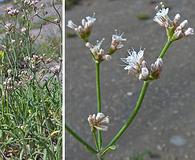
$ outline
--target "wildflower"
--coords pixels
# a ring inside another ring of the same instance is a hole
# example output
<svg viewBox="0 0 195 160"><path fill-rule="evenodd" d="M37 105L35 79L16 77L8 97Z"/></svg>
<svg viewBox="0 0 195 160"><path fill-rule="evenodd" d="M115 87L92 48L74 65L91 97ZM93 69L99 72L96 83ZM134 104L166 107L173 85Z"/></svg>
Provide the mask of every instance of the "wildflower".
<svg viewBox="0 0 195 160"><path fill-rule="evenodd" d="M24 4L27 5L35 7L35 5L41 0L24 0Z"/></svg>
<svg viewBox="0 0 195 160"><path fill-rule="evenodd" d="M189 21L185 20L179 24L179 21L181 17L180 14L176 14L173 20L170 20L168 14L169 8L165 8L162 2L161 3L161 8L156 14L153 20L159 24L160 26L164 26L166 28L168 37L171 41L177 40L183 37L184 37L195 34L194 33L194 29L193 28L189 28L185 29L185 26L189 23L187 22Z"/></svg>
<svg viewBox="0 0 195 160"><path fill-rule="evenodd" d="M82 27L81 25L77 26L78 25L74 24L72 20L69 20L67 26L75 31L79 36L79 37L85 41L88 41L88 37L89 37L92 30L93 25L96 20L97 19L93 16L95 16L95 13L92 17L88 16L86 18L82 19Z"/></svg>
<svg viewBox="0 0 195 160"><path fill-rule="evenodd" d="M24 27L22 27L21 30L22 33L25 33L27 29Z"/></svg>
<svg viewBox="0 0 195 160"><path fill-rule="evenodd" d="M56 75L60 73L61 66L60 65L56 65L54 66L49 69L51 73L54 73L52 74Z"/></svg>
<svg viewBox="0 0 195 160"><path fill-rule="evenodd" d="M94 115L89 115L88 117L88 121L91 128L91 132L92 131L95 129L101 130L103 131L107 131L108 129L107 123L108 124L109 124L109 120L110 121L108 116L106 116L102 113L97 113L97 115L93 114Z"/></svg>
<svg viewBox="0 0 195 160"><path fill-rule="evenodd" d="M126 58L121 58L122 61L126 64L124 69L129 71L127 72L130 74L136 75L134 76L139 77L139 75L140 75L142 71L142 67L145 67L146 69L146 63L144 59L144 50L140 49L141 50L137 53L134 49L132 50L128 50L129 56ZM144 77L146 76L145 74Z"/></svg>
<svg viewBox="0 0 195 160"><path fill-rule="evenodd" d="M121 37L125 34L123 33L119 34L121 33L117 33L117 30L115 30L116 34L112 35L112 40L110 48L109 53L112 54L117 50L122 48L124 45L121 43L127 40L126 39Z"/></svg>
<svg viewBox="0 0 195 160"><path fill-rule="evenodd" d="M140 80L144 80L148 78L149 76L149 71L147 67L142 67L141 69L141 73L139 75L138 79Z"/></svg>
<svg viewBox="0 0 195 160"><path fill-rule="evenodd" d="M195 34L194 33L194 29L193 28L189 28L185 29L185 26L189 23L187 22L189 21L185 20L181 23L179 23L181 24L177 26L173 34L173 38L171 39L176 40L177 40L183 37L187 37L187 36Z"/></svg>
<svg viewBox="0 0 195 160"><path fill-rule="evenodd" d="M163 62L161 58L157 58L157 59L154 64L151 64L151 69L150 67L151 72L151 76L155 79L158 79L162 70Z"/></svg>
<svg viewBox="0 0 195 160"><path fill-rule="evenodd" d="M140 49L139 53L138 51L137 53L133 48L132 52L131 50L128 50L129 56L126 58L121 58L121 59L125 64L125 70L128 70L128 73L134 75L140 80L145 80L143 81L158 79L160 75L162 69L163 63L161 58L158 58L155 62L155 63L151 65L151 68L148 67L146 61L144 59L144 50Z"/></svg>
<svg viewBox="0 0 195 160"><path fill-rule="evenodd" d="M8 7L6 10L7 14L11 16L15 16L19 14L19 10L15 9L12 7Z"/></svg>
<svg viewBox="0 0 195 160"><path fill-rule="evenodd" d="M107 54L105 54L105 52L101 47L102 44L104 40L104 37L101 41L97 41L97 44L95 46L88 42L86 43L86 47L89 48L95 59L96 60L98 61L109 60L111 59L111 56Z"/></svg>
<svg viewBox="0 0 195 160"><path fill-rule="evenodd" d="M25 57L24 58L24 62L28 63L29 62L31 58L27 56Z"/></svg>
<svg viewBox="0 0 195 160"><path fill-rule="evenodd" d="M156 8L157 10L158 11L153 19L153 20L159 24L161 26L167 27L166 28L170 26L170 22L171 22L168 16L169 8L164 8L164 6L165 5L161 4L161 9L158 10L158 7Z"/></svg>
<svg viewBox="0 0 195 160"><path fill-rule="evenodd" d="M4 24L6 25L4 26L7 31L9 32L13 30L15 26L11 23L6 23L8 24Z"/></svg>

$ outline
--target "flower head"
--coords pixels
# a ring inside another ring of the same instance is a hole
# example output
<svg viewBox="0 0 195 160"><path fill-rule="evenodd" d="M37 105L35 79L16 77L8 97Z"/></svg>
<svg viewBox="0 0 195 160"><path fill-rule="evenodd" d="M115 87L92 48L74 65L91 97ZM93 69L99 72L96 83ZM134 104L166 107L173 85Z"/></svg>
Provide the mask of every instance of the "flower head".
<svg viewBox="0 0 195 160"><path fill-rule="evenodd" d="M177 40L183 37L184 37L195 34L194 33L194 29L193 28L189 28L185 29L185 26L189 23L187 22L189 21L185 20L179 24L179 21L181 17L180 14L176 14L173 20L170 20L168 14L169 9L167 7L166 9L164 5L161 1L160 6L161 4L161 9L158 10L158 5L157 8L158 12L156 14L153 20L159 24L161 26L165 27L167 31L168 37L171 41Z"/></svg>
<svg viewBox="0 0 195 160"><path fill-rule="evenodd" d="M83 24L78 26L71 20L69 20L67 26L72 29L78 34L80 38L86 41L87 41L92 29L93 25L96 20L95 16L95 12L92 17L88 16L83 19L82 19L81 23Z"/></svg>
<svg viewBox="0 0 195 160"><path fill-rule="evenodd" d="M114 53L116 50L121 49L124 45L121 43L127 40L121 36L125 35L124 34L124 32L122 33L118 33L117 30L115 30L116 34L112 35L112 40L110 48L110 54Z"/></svg>
<svg viewBox="0 0 195 160"><path fill-rule="evenodd" d="M128 70L129 73L135 75L135 76L139 76L140 72L141 74L142 63L143 61L145 65L144 56L144 50L140 49L141 50L137 52L133 49L134 50L128 50L129 56L126 58L121 58L121 59L125 64L125 68L123 69Z"/></svg>
<svg viewBox="0 0 195 160"><path fill-rule="evenodd" d="M193 28L189 28L185 29L185 28L188 23L188 22L189 21L185 20L182 22L178 25L177 25L175 30L173 34L173 40L177 40L183 37L190 36L188 35L193 35L194 33L194 29Z"/></svg>
<svg viewBox="0 0 195 160"><path fill-rule="evenodd" d="M105 54L105 52L101 47L102 44L105 39L104 38L100 41L97 41L97 44L95 46L93 45L89 42L86 43L86 47L88 47L89 48L91 53L92 53L95 58L95 60L101 61L104 60L110 60L111 58L111 56L107 54Z"/></svg>
<svg viewBox="0 0 195 160"><path fill-rule="evenodd" d="M108 124L109 124L109 120L110 121L108 116L106 116L102 113L97 113L97 115L93 114L94 115L89 115L88 117L88 121L91 128L91 132L92 131L95 129L101 130L103 131L107 131L108 129L107 123Z"/></svg>
<svg viewBox="0 0 195 160"><path fill-rule="evenodd" d="M13 8L13 7L10 7L6 8L6 10L7 14L11 16L15 16L19 14L19 10Z"/></svg>
<svg viewBox="0 0 195 160"><path fill-rule="evenodd" d="M127 58L121 58L121 59L125 64L125 70L128 70L128 73L134 75L140 80L145 80L143 81L158 79L161 72L163 63L161 58L158 58L155 63L151 65L151 68L148 67L146 61L144 59L144 50L140 49L141 50L137 52L134 50L128 51L129 55Z"/></svg>
<svg viewBox="0 0 195 160"><path fill-rule="evenodd" d="M151 69L150 67L151 72L151 76L156 79L158 79L162 70L163 62L161 58L157 58L157 59L154 64L151 64Z"/></svg>
<svg viewBox="0 0 195 160"><path fill-rule="evenodd" d="M154 18L152 19L159 24L161 26L167 27L170 26L170 20L168 16L169 8L165 8L165 7L161 2L161 9L158 9L158 5L156 8L157 12Z"/></svg>

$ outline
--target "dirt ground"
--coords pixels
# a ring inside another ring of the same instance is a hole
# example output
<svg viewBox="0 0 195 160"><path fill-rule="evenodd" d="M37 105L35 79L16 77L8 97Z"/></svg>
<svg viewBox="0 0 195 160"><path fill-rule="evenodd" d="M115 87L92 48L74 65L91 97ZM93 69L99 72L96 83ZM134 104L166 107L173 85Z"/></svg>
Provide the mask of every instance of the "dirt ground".
<svg viewBox="0 0 195 160"><path fill-rule="evenodd" d="M130 156L147 151L153 153L144 160L195 160L195 74L195 40L193 36L175 42L169 50L164 60L164 68L160 80L151 83L147 93L140 112L132 125L121 138L117 143L118 147L116 151L107 155L106 160L128 160ZM108 47L110 43L111 37L115 29L125 32L125 36L128 40L125 47L113 56L111 62L103 62L101 68L101 80L103 113L111 117L111 124L108 131L103 133L104 139L104 146L108 143L120 127L125 121L135 105L142 83L133 77L128 75L126 71L119 65L123 64L119 58L128 56L126 50L132 47L138 50L141 45L145 50L145 57L149 62L153 62L158 55L166 39L165 30L151 20L155 13L154 7L156 1L144 0L83 0L79 5L75 6L70 10L66 11L66 22L71 19L78 24L83 17L90 15L95 11L97 19L90 41L94 42L98 39L106 38L105 42L103 46ZM90 131L87 120L88 115L96 112L95 72L95 66L91 59L88 49L84 45L79 38L66 38L66 122L72 126L82 137L86 138L89 143L93 144ZM176 13L181 13L181 20L189 19L189 26L195 27L194 10L195 4L195 0L169 0L165 3L170 7L170 17L173 18ZM66 160L90 160L94 159L73 137L66 133ZM72 32L67 27L65 32Z"/></svg>

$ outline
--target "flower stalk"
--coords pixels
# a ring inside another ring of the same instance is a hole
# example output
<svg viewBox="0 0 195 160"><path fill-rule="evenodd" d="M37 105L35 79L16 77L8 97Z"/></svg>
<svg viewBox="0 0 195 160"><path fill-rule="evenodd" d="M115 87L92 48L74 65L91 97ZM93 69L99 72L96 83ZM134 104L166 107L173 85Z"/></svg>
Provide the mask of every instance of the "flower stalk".
<svg viewBox="0 0 195 160"><path fill-rule="evenodd" d="M65 125L65 129L76 139L83 145L91 152L95 154L97 154L97 151L90 145L84 140L74 131L66 124Z"/></svg>
<svg viewBox="0 0 195 160"><path fill-rule="evenodd" d="M101 112L101 98L100 83L100 62L96 62L96 87L97 101L97 112ZM97 134L98 138L97 136L98 140L98 148L101 149L102 143L102 134L100 130L97 130Z"/></svg>
<svg viewBox="0 0 195 160"><path fill-rule="evenodd" d="M140 94L135 107L133 111L129 116L126 122L121 128L118 132L105 148L101 151L101 154L102 156L110 149L108 148L115 144L122 135L130 125L133 121L137 115L141 107L141 105L143 101L145 95L149 85L150 81L144 81ZM164 46L161 52L159 57L162 58L164 57L168 49L171 45L172 41L170 41L168 40Z"/></svg>
<svg viewBox="0 0 195 160"><path fill-rule="evenodd" d="M165 55L168 49L171 45L173 41L169 40L168 39L163 49L160 54L159 58L163 58Z"/></svg>
<svg viewBox="0 0 195 160"><path fill-rule="evenodd" d="M102 152L102 156L103 155L107 152L104 151L108 151L108 148L116 143L117 141L122 135L133 121L135 118L137 114L140 109L142 103L146 92L149 85L149 81L144 81L144 83L141 90L138 100L134 109L132 113L129 117L125 124L122 127L114 137L104 149Z"/></svg>
<svg viewBox="0 0 195 160"><path fill-rule="evenodd" d="M93 137L96 147L96 148L98 151L99 153L99 148L96 134L96 130L93 130L92 133Z"/></svg>

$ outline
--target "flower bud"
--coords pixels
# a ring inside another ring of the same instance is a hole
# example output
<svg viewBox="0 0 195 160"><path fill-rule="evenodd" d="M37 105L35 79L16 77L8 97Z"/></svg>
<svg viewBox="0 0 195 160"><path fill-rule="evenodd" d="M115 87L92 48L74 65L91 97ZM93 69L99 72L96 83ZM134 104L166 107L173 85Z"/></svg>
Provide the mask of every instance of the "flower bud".
<svg viewBox="0 0 195 160"><path fill-rule="evenodd" d="M176 14L174 19L173 22L175 24L177 24L180 19L181 15L180 17L180 14Z"/></svg>
<svg viewBox="0 0 195 160"><path fill-rule="evenodd" d="M192 28L188 28L184 33L185 36L193 35L194 33L194 29Z"/></svg>
<svg viewBox="0 0 195 160"><path fill-rule="evenodd" d="M184 20L179 26L181 27L182 30L188 23L188 20Z"/></svg>
<svg viewBox="0 0 195 160"><path fill-rule="evenodd" d="M91 128L91 132L92 131L95 129L101 130L103 131L107 131L108 129L107 123L108 125L110 122L109 117L104 115L103 113L97 113L97 117L95 114L91 115L88 116L88 121Z"/></svg>

